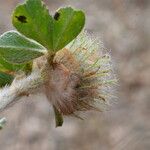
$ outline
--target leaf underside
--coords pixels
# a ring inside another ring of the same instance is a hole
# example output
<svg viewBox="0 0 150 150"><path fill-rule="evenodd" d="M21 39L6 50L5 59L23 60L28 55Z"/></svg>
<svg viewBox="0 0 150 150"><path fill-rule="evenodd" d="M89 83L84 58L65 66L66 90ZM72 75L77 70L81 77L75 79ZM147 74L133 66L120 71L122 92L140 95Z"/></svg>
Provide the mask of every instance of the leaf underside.
<svg viewBox="0 0 150 150"><path fill-rule="evenodd" d="M27 38L19 33L15 31L8 31L0 36L0 56L1 56L7 61L13 63L25 63L30 61L34 59L43 55L46 51L46 50L43 46L36 42Z"/></svg>

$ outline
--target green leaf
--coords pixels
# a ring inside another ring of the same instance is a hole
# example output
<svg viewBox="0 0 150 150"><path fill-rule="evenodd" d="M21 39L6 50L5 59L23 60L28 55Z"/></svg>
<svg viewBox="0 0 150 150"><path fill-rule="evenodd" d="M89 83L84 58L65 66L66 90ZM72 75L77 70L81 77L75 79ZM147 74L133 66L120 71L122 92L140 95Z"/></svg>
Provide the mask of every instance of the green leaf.
<svg viewBox="0 0 150 150"><path fill-rule="evenodd" d="M31 73L32 69L33 62L29 62L24 64L13 64L6 61L1 57L0 58L0 71L7 73L15 74L16 72L21 71L25 72L26 74L26 75L30 73Z"/></svg>
<svg viewBox="0 0 150 150"><path fill-rule="evenodd" d="M52 30L51 25L53 24L53 20L45 6L42 2L41 0L27 0L24 4L17 6L15 10L14 11L12 21L13 24L19 32L30 38L35 40L44 46L48 49L52 49Z"/></svg>
<svg viewBox="0 0 150 150"><path fill-rule="evenodd" d="M0 72L0 87L4 87L3 86L11 84L14 78L12 75L7 74L3 72Z"/></svg>
<svg viewBox="0 0 150 150"><path fill-rule="evenodd" d="M3 72L8 71L15 71L22 70L24 68L25 64L13 64L6 61L1 57L0 58L0 71L5 71Z"/></svg>
<svg viewBox="0 0 150 150"><path fill-rule="evenodd" d="M58 10L54 16L54 23L53 28L54 26L53 33L53 49L55 50L59 50L61 49L69 43L75 38L76 38L79 33L80 33L84 26L85 22L85 16L83 12L75 10L70 7L65 7L67 8L62 8Z"/></svg>
<svg viewBox="0 0 150 150"><path fill-rule="evenodd" d="M14 11L12 21L13 25L15 26L17 30L26 36L35 40L44 46L48 49L52 51L57 51L63 48L77 36L81 31L85 23L85 16L83 12L81 11L75 10L70 7L62 8L57 11L54 16L54 18L50 16L48 11L45 6L42 2L41 0L28 0L23 4L18 6Z"/></svg>
<svg viewBox="0 0 150 150"><path fill-rule="evenodd" d="M32 60L43 55L46 51L46 50L43 46L36 42L32 40L27 38L15 31L10 31L5 33L0 36L0 54L6 61L14 63L24 63Z"/></svg>

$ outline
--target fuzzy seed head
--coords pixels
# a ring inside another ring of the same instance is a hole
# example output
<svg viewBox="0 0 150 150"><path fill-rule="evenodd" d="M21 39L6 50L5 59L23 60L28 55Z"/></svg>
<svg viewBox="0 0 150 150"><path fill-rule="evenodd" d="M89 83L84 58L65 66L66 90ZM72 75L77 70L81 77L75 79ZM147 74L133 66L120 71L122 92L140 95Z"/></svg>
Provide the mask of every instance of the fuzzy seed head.
<svg viewBox="0 0 150 150"><path fill-rule="evenodd" d="M102 111L108 104L108 96L110 93L109 88L117 80L113 76L110 55L106 52L104 52L103 48L100 47L98 41L89 37L89 35L85 32L83 32L72 42L65 48L58 52L57 52L53 62L53 67L48 69L49 74L46 82L45 87L46 94L49 100L57 109L61 114L66 115L76 115L77 112L81 111L98 110Z"/></svg>

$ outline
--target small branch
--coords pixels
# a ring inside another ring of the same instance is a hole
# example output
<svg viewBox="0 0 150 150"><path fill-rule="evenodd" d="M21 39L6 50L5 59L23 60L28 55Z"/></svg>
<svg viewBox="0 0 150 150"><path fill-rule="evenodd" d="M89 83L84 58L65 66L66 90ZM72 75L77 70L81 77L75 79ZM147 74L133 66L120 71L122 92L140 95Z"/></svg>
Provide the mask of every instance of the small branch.
<svg viewBox="0 0 150 150"><path fill-rule="evenodd" d="M7 86L0 90L0 111L4 110L5 108L14 102L20 99L21 97L26 96L32 93L34 93L37 88L38 88L44 83L44 79L41 74L40 70L37 70L33 72L29 75L30 76L24 77L15 78L11 85L9 86Z"/></svg>

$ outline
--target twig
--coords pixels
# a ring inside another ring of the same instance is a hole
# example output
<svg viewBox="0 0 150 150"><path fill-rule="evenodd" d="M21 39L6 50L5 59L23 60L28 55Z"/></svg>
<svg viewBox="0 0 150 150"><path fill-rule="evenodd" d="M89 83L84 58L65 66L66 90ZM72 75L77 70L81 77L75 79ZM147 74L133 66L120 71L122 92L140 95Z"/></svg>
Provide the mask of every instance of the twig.
<svg viewBox="0 0 150 150"><path fill-rule="evenodd" d="M4 110L5 108L14 102L20 99L21 97L26 96L32 93L39 87L43 84L44 80L42 77L40 70L35 70L37 71L32 72L29 76L20 78L15 78L11 85L10 86L6 86L2 89L0 91L0 111Z"/></svg>

